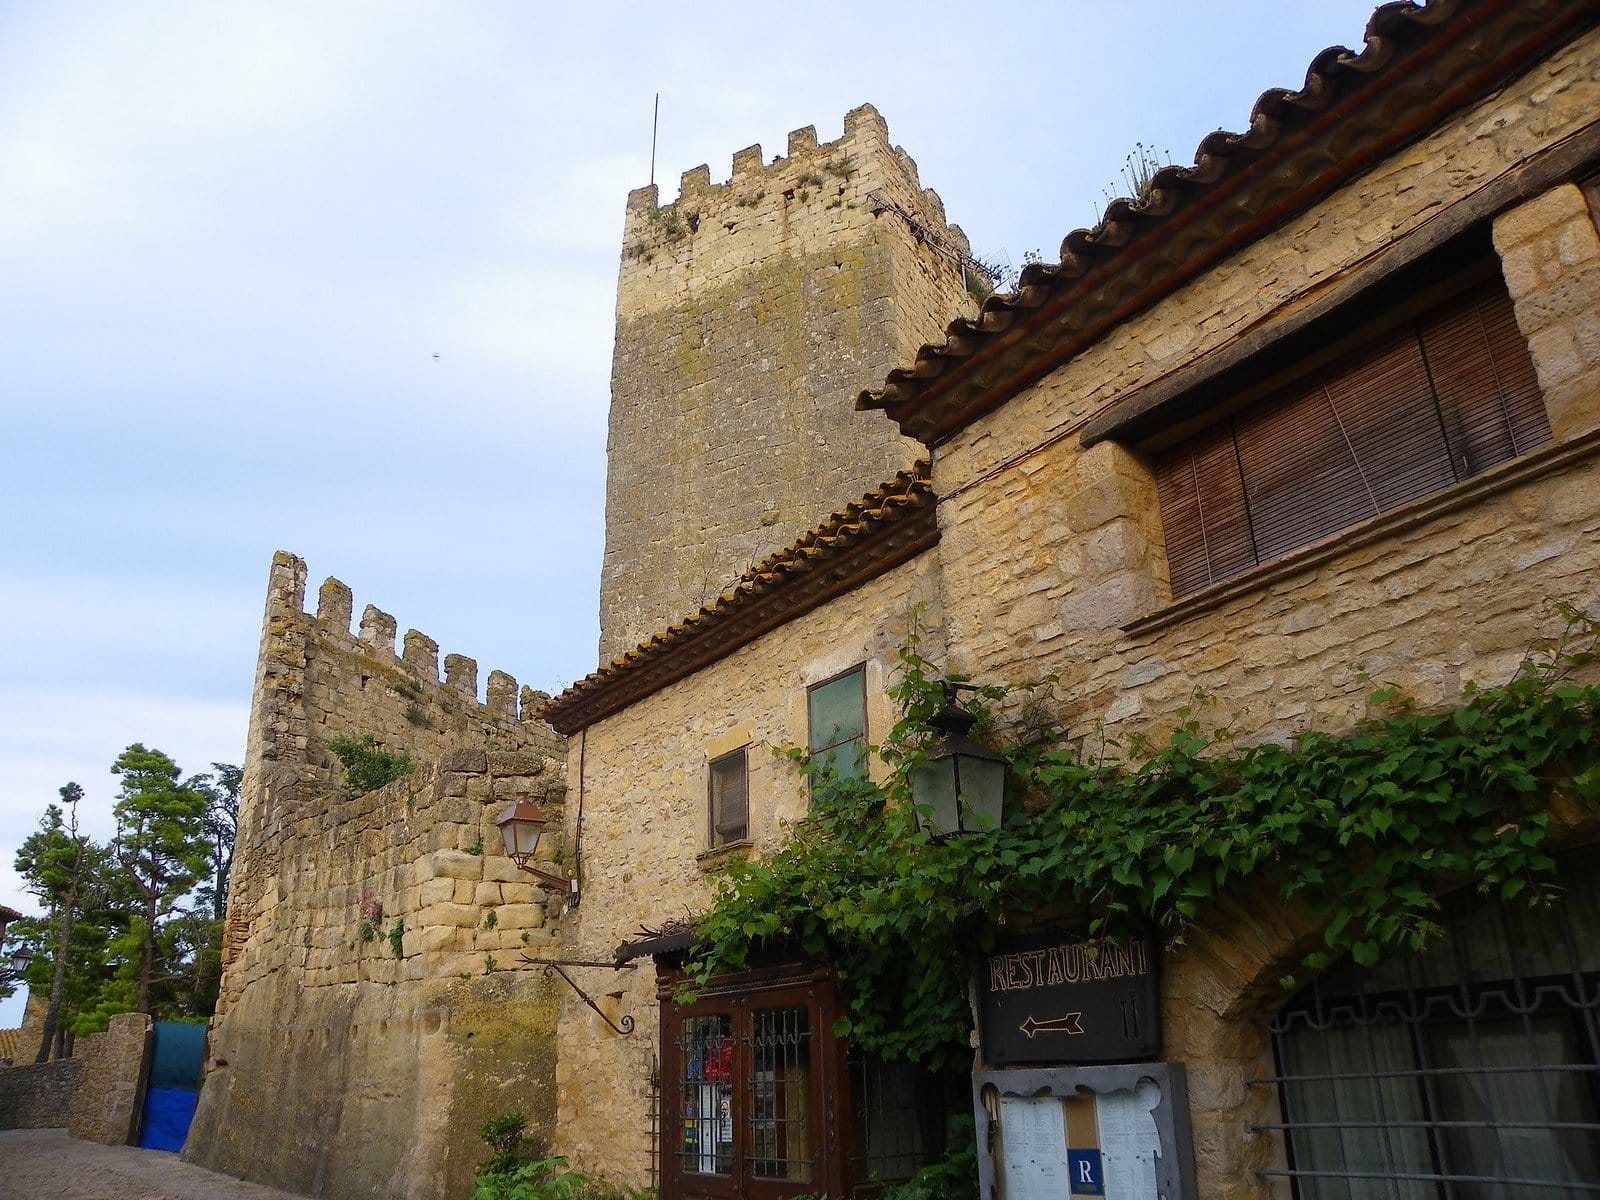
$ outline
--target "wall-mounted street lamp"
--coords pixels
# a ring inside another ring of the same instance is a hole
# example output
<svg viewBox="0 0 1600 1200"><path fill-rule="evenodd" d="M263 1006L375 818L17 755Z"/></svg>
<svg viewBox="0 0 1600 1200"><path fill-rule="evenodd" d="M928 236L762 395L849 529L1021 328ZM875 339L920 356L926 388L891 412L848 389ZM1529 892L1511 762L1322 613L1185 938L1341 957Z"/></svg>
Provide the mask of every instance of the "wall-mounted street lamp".
<svg viewBox="0 0 1600 1200"><path fill-rule="evenodd" d="M534 876L540 887L575 899L578 893L577 879L552 874L529 865L537 849L540 836L548 820L525 794L509 805L496 823L501 832L507 854L518 867Z"/></svg>
<svg viewBox="0 0 1600 1200"><path fill-rule="evenodd" d="M957 705L958 690L977 690L970 685L946 681L943 685L945 706L931 718L930 724L940 733L927 760L912 770L909 782L920 825L938 837L996 828L1001 822L1008 759L974 740L969 733L977 718Z"/></svg>
<svg viewBox="0 0 1600 1200"><path fill-rule="evenodd" d="M0 967L0 985L15 985L23 982L28 968L34 959L34 951L26 943L17 945L3 967Z"/></svg>

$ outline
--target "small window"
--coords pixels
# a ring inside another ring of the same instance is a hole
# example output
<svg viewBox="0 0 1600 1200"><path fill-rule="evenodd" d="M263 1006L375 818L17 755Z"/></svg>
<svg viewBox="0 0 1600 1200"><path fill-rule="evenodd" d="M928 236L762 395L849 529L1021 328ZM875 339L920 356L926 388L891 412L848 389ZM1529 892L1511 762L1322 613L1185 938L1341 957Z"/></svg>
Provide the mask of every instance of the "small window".
<svg viewBox="0 0 1600 1200"><path fill-rule="evenodd" d="M1482 260L1433 293L1445 297L1424 308L1411 296L1396 299L1392 311L1345 339L1346 350L1312 371L1266 387L1264 395L1157 456L1154 464L1174 598L1181 597L1436 491L1551 441L1551 430L1532 364L1493 258Z"/></svg>
<svg viewBox="0 0 1600 1200"><path fill-rule="evenodd" d="M808 698L809 738L808 747L814 762L847 778L859 778L866 774L866 707L864 666L859 666L831 680L810 688Z"/></svg>
<svg viewBox="0 0 1600 1200"><path fill-rule="evenodd" d="M717 847L743 840L748 837L748 769L746 748L742 748L715 760L710 765L710 846Z"/></svg>

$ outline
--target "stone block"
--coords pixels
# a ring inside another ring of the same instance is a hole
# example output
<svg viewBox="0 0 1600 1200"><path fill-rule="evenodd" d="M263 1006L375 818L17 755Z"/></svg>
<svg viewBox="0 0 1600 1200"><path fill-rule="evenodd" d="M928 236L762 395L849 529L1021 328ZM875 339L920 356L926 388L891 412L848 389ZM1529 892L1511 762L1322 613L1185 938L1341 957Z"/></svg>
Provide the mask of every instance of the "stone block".
<svg viewBox="0 0 1600 1200"><path fill-rule="evenodd" d="M425 908L435 904L453 901L455 896L455 886L458 880L448 877L440 877L427 880L419 887L417 903L418 907Z"/></svg>
<svg viewBox="0 0 1600 1200"><path fill-rule="evenodd" d="M501 886L494 882L482 882L475 885L473 902L481 906L496 906L502 902Z"/></svg>
<svg viewBox="0 0 1600 1200"><path fill-rule="evenodd" d="M483 748L458 748L445 752L440 759L440 769L447 772L482 773L487 769L488 755Z"/></svg>
<svg viewBox="0 0 1600 1200"><path fill-rule="evenodd" d="M1112 521L1097 529L1085 539L1085 552L1084 573L1092 577L1103 577L1148 566L1148 548L1143 535L1132 519Z"/></svg>
<svg viewBox="0 0 1600 1200"><path fill-rule="evenodd" d="M497 802L507 802L525 796L539 803L550 791L550 778L525 775L492 778L491 796Z"/></svg>
<svg viewBox="0 0 1600 1200"><path fill-rule="evenodd" d="M1097 631L1120 626L1155 609L1158 602L1154 582L1146 573L1124 572L1075 591L1062 604L1060 612L1061 623L1067 631Z"/></svg>
<svg viewBox="0 0 1600 1200"><path fill-rule="evenodd" d="M536 752L490 751L486 755L488 771L495 776L531 776L540 774L544 770L545 762L544 757Z"/></svg>
<svg viewBox="0 0 1600 1200"><path fill-rule="evenodd" d="M501 904L496 910L498 927L515 930L537 929L544 926L547 914L542 902L519 904Z"/></svg>
<svg viewBox="0 0 1600 1200"><path fill-rule="evenodd" d="M469 929L477 927L481 918L480 910L474 905L458 903L438 903L421 908L417 914L418 927L446 926Z"/></svg>
<svg viewBox="0 0 1600 1200"><path fill-rule="evenodd" d="M1497 217L1493 224L1493 239L1496 249L1503 254L1513 247L1543 236L1553 227L1587 215L1587 208L1581 192L1576 185L1568 183L1553 188Z"/></svg>
<svg viewBox="0 0 1600 1200"><path fill-rule="evenodd" d="M482 877L483 862L481 857L469 854L463 850L441 849L428 854L419 863L419 874L426 879L445 878L461 880L476 880Z"/></svg>
<svg viewBox="0 0 1600 1200"><path fill-rule="evenodd" d="M529 878L526 872L521 871L511 859L503 855L485 853L483 861L483 879L505 885L526 884Z"/></svg>

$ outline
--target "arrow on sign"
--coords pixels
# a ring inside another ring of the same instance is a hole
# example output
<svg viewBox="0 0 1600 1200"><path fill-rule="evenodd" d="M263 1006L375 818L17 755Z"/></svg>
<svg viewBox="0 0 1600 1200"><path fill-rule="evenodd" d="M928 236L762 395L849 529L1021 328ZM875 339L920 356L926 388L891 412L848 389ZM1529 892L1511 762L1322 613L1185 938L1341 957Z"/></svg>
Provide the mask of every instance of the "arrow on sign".
<svg viewBox="0 0 1600 1200"><path fill-rule="evenodd" d="M1081 1023L1082 1012L1072 1012L1057 1018L1043 1021L1035 1020L1030 1014L1020 1026L1021 1031L1032 1040L1040 1032L1058 1032L1070 1035L1080 1035L1084 1033Z"/></svg>

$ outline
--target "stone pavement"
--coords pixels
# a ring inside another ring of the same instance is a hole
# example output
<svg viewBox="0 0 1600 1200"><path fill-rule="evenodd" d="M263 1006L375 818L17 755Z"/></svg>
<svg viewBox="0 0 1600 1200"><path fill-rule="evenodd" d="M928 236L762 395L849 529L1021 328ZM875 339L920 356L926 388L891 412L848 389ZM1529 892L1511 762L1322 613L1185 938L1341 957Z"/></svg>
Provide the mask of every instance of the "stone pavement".
<svg viewBox="0 0 1600 1200"><path fill-rule="evenodd" d="M73 1138L63 1129L0 1131L0 1200L303 1200L289 1193L239 1180L181 1161L176 1154L128 1147L112 1147Z"/></svg>

